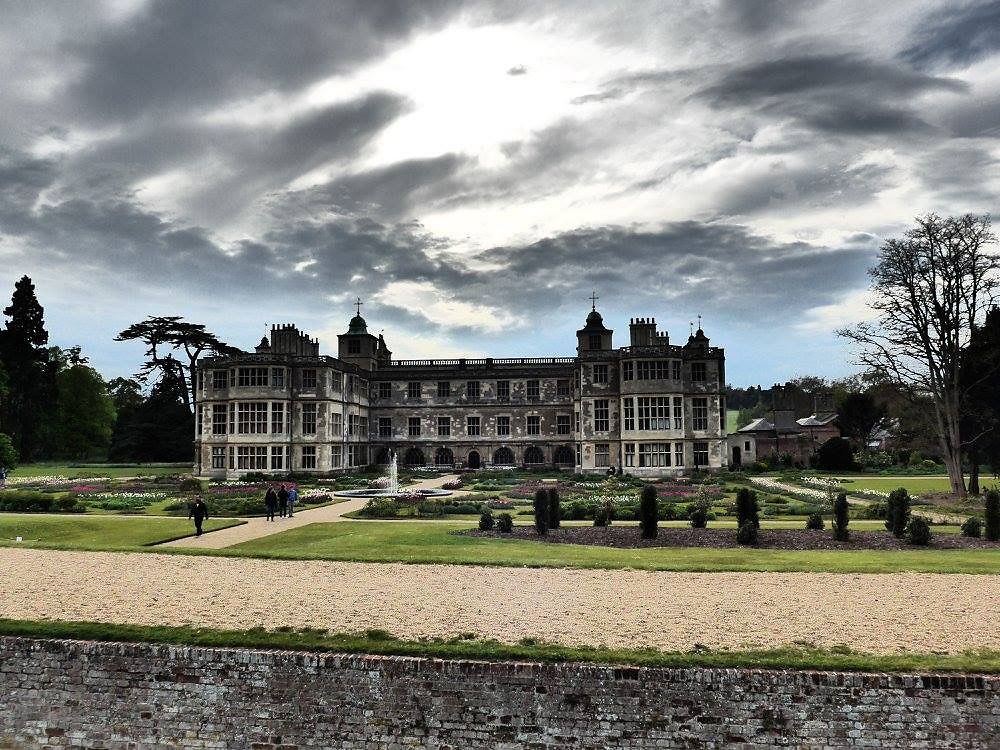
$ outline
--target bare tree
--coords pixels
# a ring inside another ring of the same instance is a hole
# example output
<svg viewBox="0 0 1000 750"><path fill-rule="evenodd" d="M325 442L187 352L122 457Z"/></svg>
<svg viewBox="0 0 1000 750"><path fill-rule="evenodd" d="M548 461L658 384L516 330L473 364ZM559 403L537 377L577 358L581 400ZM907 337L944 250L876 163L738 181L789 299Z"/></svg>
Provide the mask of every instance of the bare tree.
<svg viewBox="0 0 1000 750"><path fill-rule="evenodd" d="M933 214L916 219L916 226L902 237L885 240L876 265L868 271L872 281L872 305L879 318L838 332L859 346L859 361L878 379L894 383L913 398L928 397L933 405L933 424L949 476L952 492L963 496L966 491L962 468L963 443L960 424L963 391L959 376L962 349L967 346L974 328L984 319L1000 283L1000 258L988 246L996 242L988 216L967 215L943 218Z"/></svg>

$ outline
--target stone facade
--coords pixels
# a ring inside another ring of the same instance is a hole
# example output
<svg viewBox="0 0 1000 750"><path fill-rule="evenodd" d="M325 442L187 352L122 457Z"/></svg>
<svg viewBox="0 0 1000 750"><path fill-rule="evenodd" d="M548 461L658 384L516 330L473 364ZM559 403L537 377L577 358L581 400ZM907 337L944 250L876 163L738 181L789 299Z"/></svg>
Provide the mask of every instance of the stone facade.
<svg viewBox="0 0 1000 750"><path fill-rule="evenodd" d="M797 671L644 668L578 664L504 663L7 638L0 638L0 748L154 749L179 747L259 750L432 748L438 750L562 750L773 747L990 748L1000 747L1000 675L868 674Z"/></svg>
<svg viewBox="0 0 1000 750"><path fill-rule="evenodd" d="M236 476L251 471L332 471L386 460L394 450L402 464L476 468L495 466L555 466L583 472L605 472L613 466L635 474L657 476L725 465L724 353L698 329L683 346L671 345L666 333L657 332L654 320L632 319L629 346L616 348L600 314L594 308L577 334L576 357L394 360L383 338L369 334L364 319L358 314L339 338L338 357L320 356L318 343L291 326L275 326L253 353L201 360L198 367L197 473L216 476Z"/></svg>

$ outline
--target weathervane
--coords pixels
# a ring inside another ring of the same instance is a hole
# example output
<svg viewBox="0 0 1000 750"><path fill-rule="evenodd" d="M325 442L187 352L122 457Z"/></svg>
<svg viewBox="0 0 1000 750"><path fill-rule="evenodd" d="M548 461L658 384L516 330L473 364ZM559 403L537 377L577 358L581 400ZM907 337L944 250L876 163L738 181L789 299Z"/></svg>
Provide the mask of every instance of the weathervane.
<svg viewBox="0 0 1000 750"><path fill-rule="evenodd" d="M698 329L701 330L702 328L702 317L700 314L697 316L698 322Z"/></svg>
<svg viewBox="0 0 1000 750"><path fill-rule="evenodd" d="M596 291L595 289L592 293L591 297L589 298L592 302L592 311L596 311L596 302L599 298L600 297L596 295Z"/></svg>
<svg viewBox="0 0 1000 750"><path fill-rule="evenodd" d="M355 304L357 311L357 315L360 316L360 309L363 304L364 304L361 300L359 296Z"/></svg>

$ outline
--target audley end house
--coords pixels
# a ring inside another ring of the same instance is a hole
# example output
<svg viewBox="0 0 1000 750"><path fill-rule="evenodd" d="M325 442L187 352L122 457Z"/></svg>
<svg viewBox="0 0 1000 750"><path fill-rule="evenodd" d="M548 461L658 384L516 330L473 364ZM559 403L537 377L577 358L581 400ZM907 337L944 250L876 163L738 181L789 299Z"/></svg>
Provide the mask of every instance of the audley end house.
<svg viewBox="0 0 1000 750"><path fill-rule="evenodd" d="M576 357L394 360L382 336L372 336L359 312L339 339L338 357L320 355L319 343L291 325L277 325L252 353L202 359L198 366L196 473L214 476L238 476L247 472L328 472L385 461L394 450L402 465L476 468L494 466L555 466L578 472L603 473L613 466L643 476L679 474L696 469L716 469L725 465L724 349L713 347L699 326L683 346L671 345L667 332L657 332L654 318L630 320L630 345L614 349L613 334L594 307L577 332Z"/></svg>

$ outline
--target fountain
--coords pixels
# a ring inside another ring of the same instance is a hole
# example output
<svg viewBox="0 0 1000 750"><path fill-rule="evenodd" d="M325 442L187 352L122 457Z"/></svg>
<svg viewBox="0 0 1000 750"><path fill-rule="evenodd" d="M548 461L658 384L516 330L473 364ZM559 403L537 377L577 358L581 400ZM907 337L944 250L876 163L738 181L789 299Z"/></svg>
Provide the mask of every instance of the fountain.
<svg viewBox="0 0 1000 750"><path fill-rule="evenodd" d="M333 493L337 497L360 498L395 497L402 494L409 495L417 495L428 498L449 496L454 493L450 490L436 489L427 489L401 490L398 475L398 458L396 452L391 451L386 474L383 478L385 487L375 486L368 489L346 490L337 491Z"/></svg>

